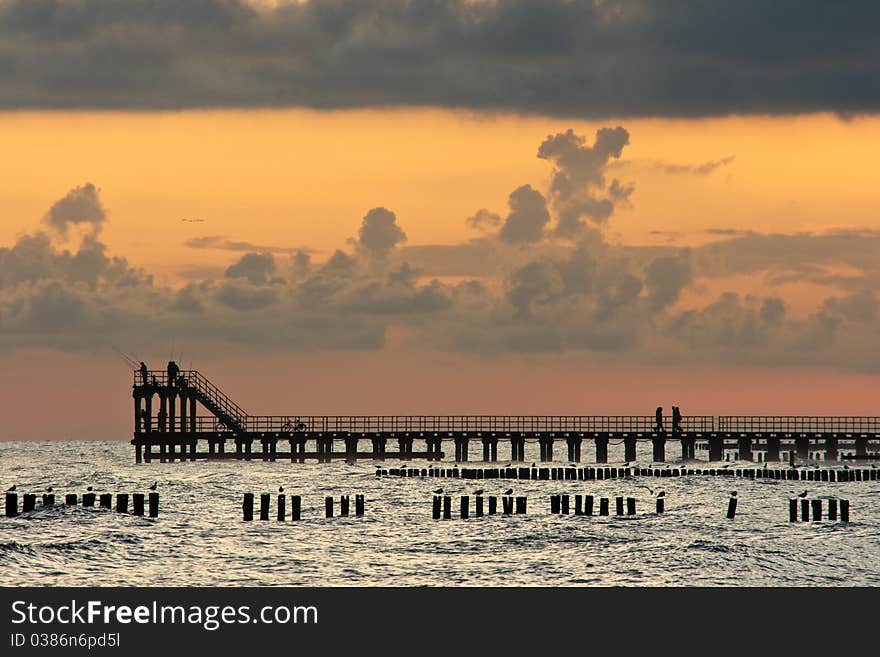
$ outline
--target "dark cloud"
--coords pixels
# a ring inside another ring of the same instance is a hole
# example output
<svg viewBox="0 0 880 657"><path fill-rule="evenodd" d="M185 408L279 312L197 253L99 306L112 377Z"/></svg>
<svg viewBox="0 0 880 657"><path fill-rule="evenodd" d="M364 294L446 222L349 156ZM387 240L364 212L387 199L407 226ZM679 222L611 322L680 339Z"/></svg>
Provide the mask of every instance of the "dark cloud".
<svg viewBox="0 0 880 657"><path fill-rule="evenodd" d="M550 221L550 215L547 209L544 196L527 184L519 187L511 193L508 200L510 211L499 232L499 237L506 242L517 243L537 242L542 240L544 228Z"/></svg>
<svg viewBox="0 0 880 657"><path fill-rule="evenodd" d="M661 310L673 304L677 301L682 290L692 282L692 275L689 250L677 256L666 256L655 258L645 269L645 281L649 294L649 302L653 310Z"/></svg>
<svg viewBox="0 0 880 657"><path fill-rule="evenodd" d="M269 283L276 266L274 258L271 253L247 253L224 271L227 278L244 278L254 285L263 285Z"/></svg>
<svg viewBox="0 0 880 657"><path fill-rule="evenodd" d="M308 254L314 252L310 249L302 247L289 247L269 245L260 245L249 241L233 240L217 235L201 236L189 238L184 241L184 245L190 248L199 249L212 249L234 251L249 251L265 253L288 254L294 255L300 253Z"/></svg>
<svg viewBox="0 0 880 657"><path fill-rule="evenodd" d="M662 161L657 161L654 165L666 173L675 174L684 174L707 175L722 167L731 163L735 160L735 156L727 156L727 157L696 164L679 164L669 163Z"/></svg>
<svg viewBox="0 0 880 657"><path fill-rule="evenodd" d="M0 108L147 108L304 106L319 108L435 106L596 118L614 116L683 116L830 111L846 116L879 110L880 41L876 37L880 6L870 2L844 3L796 0L705 1L683 5L676 0L622 0L615 2L438 0L434 2L329 0L282 2L274 9L259 9L245 0L197 0L186 3L149 0L3 0L0 7Z"/></svg>
<svg viewBox="0 0 880 657"><path fill-rule="evenodd" d="M99 198L99 191L94 184L88 182L83 185L73 188L63 197L54 203L44 217L44 221L57 232L63 238L67 237L71 225L86 225L92 234L97 235L107 217L106 212Z"/></svg>
<svg viewBox="0 0 880 657"><path fill-rule="evenodd" d="M484 208L478 211L466 219L466 224L470 227L482 231L488 231L499 226L502 220L501 216Z"/></svg>
<svg viewBox="0 0 880 657"><path fill-rule="evenodd" d="M372 208L364 217L359 232L358 245L371 255L381 258L386 257L395 246L406 241L406 235L396 222L396 214L383 207Z"/></svg>

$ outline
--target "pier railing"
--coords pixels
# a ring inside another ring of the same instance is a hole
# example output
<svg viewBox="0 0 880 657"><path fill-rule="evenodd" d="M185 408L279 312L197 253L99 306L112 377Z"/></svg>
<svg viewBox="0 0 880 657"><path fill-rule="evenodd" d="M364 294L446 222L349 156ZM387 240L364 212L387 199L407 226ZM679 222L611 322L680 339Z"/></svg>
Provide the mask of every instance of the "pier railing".
<svg viewBox="0 0 880 657"><path fill-rule="evenodd" d="M655 416L512 416L436 415L432 416L248 416L245 425L249 432L375 433L379 432L396 433L489 433L493 432L508 433L588 432L601 433L650 433L656 429ZM681 429L686 432L712 432L715 424L713 416L691 416L682 418ZM671 417L664 417L664 431L671 432L672 427Z"/></svg>
<svg viewBox="0 0 880 657"><path fill-rule="evenodd" d="M880 417L870 416L718 416L718 430L724 432L763 433L811 433L880 434Z"/></svg>

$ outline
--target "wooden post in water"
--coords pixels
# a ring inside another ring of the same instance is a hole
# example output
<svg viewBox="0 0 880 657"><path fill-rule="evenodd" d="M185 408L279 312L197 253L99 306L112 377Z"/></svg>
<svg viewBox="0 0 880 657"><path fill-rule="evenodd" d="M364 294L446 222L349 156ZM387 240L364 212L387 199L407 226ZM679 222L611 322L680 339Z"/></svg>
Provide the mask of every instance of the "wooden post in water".
<svg viewBox="0 0 880 657"><path fill-rule="evenodd" d="M447 519L451 519L451 496L446 495L443 499L443 518L449 520Z"/></svg>
<svg viewBox="0 0 880 657"><path fill-rule="evenodd" d="M36 495L29 493L24 493L22 501L22 513L30 512L35 510L36 502Z"/></svg>
<svg viewBox="0 0 880 657"><path fill-rule="evenodd" d="M467 519L469 516L469 496L461 496L460 501L460 519Z"/></svg>
<svg viewBox="0 0 880 657"><path fill-rule="evenodd" d="M790 499L789 504L789 518L790 522L797 522L798 512L798 507L796 499Z"/></svg>
<svg viewBox="0 0 880 657"><path fill-rule="evenodd" d="M7 492L5 495L5 517L15 517L19 515L18 508L18 494L13 492Z"/></svg>
<svg viewBox="0 0 880 657"><path fill-rule="evenodd" d="M82 503L83 507L94 507L96 500L96 494L92 492L88 492L83 494L82 499ZM44 507L45 505L45 495L44 498Z"/></svg>
<svg viewBox="0 0 880 657"><path fill-rule="evenodd" d="M551 510L551 514L559 514L560 511L561 497L560 495L551 495L550 502Z"/></svg>
<svg viewBox="0 0 880 657"><path fill-rule="evenodd" d="M843 522L850 522L850 516L849 512L850 508L849 500L841 499L840 502L840 520Z"/></svg>
<svg viewBox="0 0 880 657"><path fill-rule="evenodd" d="M99 503L100 507L108 509L112 508L112 493L103 493L99 495Z"/></svg>
<svg viewBox="0 0 880 657"><path fill-rule="evenodd" d="M247 522L253 520L254 501L254 494L250 492L244 493L243 498L242 508L243 514L243 521Z"/></svg>
<svg viewBox="0 0 880 657"><path fill-rule="evenodd" d="M269 493L260 493L260 502L259 519L262 521L269 521L269 511L270 507L271 497Z"/></svg>
<svg viewBox="0 0 880 657"><path fill-rule="evenodd" d="M599 499L599 516L609 516L609 499L604 497Z"/></svg>
<svg viewBox="0 0 880 657"><path fill-rule="evenodd" d="M442 499L440 495L434 495L432 499L432 519L436 520L441 518L441 511Z"/></svg>
<svg viewBox="0 0 880 657"><path fill-rule="evenodd" d="M497 496L488 496L488 514L493 515L497 514Z"/></svg>
<svg viewBox="0 0 880 657"><path fill-rule="evenodd" d="M290 499L291 501L291 521L297 521L301 520L301 495L291 495Z"/></svg>
<svg viewBox="0 0 880 657"><path fill-rule="evenodd" d="M148 495L148 516L152 518L158 517L159 511L159 492L150 492Z"/></svg>
<svg viewBox="0 0 880 657"><path fill-rule="evenodd" d="M809 521L809 500L803 498L800 500L801 518L802 521Z"/></svg>
<svg viewBox="0 0 880 657"><path fill-rule="evenodd" d="M73 506L77 505L77 496L75 493L65 494L65 504Z"/></svg>
<svg viewBox="0 0 880 657"><path fill-rule="evenodd" d="M42 495L42 503L44 507L54 506L55 502L55 495L52 493L47 493Z"/></svg>
<svg viewBox="0 0 880 657"><path fill-rule="evenodd" d="M656 502L656 514L660 514L664 513L665 507L665 497L657 497Z"/></svg>
<svg viewBox="0 0 880 657"><path fill-rule="evenodd" d="M524 496L517 496L516 499L516 514L526 514L527 502L527 498Z"/></svg>
<svg viewBox="0 0 880 657"><path fill-rule="evenodd" d="M363 494L355 494L355 516L363 516L365 511L365 499Z"/></svg>
<svg viewBox="0 0 880 657"><path fill-rule="evenodd" d="M627 507L627 515L635 515L636 511L636 502L635 498L629 497L626 499Z"/></svg>
<svg viewBox="0 0 880 657"><path fill-rule="evenodd" d="M513 497L509 496L503 496L502 499L502 510L504 515L513 515Z"/></svg>
<svg viewBox="0 0 880 657"><path fill-rule="evenodd" d="M481 496L475 496L475 517L482 517L484 514L484 498Z"/></svg>
<svg viewBox="0 0 880 657"><path fill-rule="evenodd" d="M277 510L276 517L277 521L282 522L286 520L286 495L282 493L278 495L277 502Z"/></svg>
<svg viewBox="0 0 880 657"><path fill-rule="evenodd" d="M822 521L822 500L817 499L815 500L811 500L812 520L815 521Z"/></svg>
<svg viewBox="0 0 880 657"><path fill-rule="evenodd" d="M561 495L561 514L569 514L570 510L570 495Z"/></svg>
<svg viewBox="0 0 880 657"><path fill-rule="evenodd" d="M326 496L325 499L325 518L332 518L334 514L334 501L332 496Z"/></svg>
<svg viewBox="0 0 880 657"><path fill-rule="evenodd" d="M350 499L350 495L344 495L340 497L340 516L349 516Z"/></svg>
<svg viewBox="0 0 880 657"><path fill-rule="evenodd" d="M729 501L726 517L729 519L734 519L736 515L737 503L737 497L731 494Z"/></svg>
<svg viewBox="0 0 880 657"><path fill-rule="evenodd" d="M615 498L616 506L616 515L620 516L624 514L624 499L622 496L618 496Z"/></svg>
<svg viewBox="0 0 880 657"><path fill-rule="evenodd" d="M828 500L828 520L837 520L838 516L838 500L833 498Z"/></svg>
<svg viewBox="0 0 880 657"><path fill-rule="evenodd" d="M142 493L134 493L132 496L132 514L136 516L143 516L145 508L145 495ZM86 506L85 501L85 494L83 497L83 506Z"/></svg>
<svg viewBox="0 0 880 657"><path fill-rule="evenodd" d="M128 509L129 495L126 493L118 493L116 497L116 512L121 513L127 513Z"/></svg>

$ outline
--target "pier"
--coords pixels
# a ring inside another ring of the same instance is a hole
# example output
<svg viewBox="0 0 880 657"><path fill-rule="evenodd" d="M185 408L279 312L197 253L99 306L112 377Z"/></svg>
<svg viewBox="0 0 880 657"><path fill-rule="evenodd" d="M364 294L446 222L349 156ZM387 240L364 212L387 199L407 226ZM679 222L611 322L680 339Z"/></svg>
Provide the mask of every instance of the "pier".
<svg viewBox="0 0 880 657"><path fill-rule="evenodd" d="M458 463L471 460L525 462L525 442L538 443L540 462L550 462L564 454L570 463L581 463L591 451L593 463L608 463L608 444L623 444L625 462L635 462L637 442L651 442L653 462L666 462L668 455L683 461L694 460L698 449L707 451L709 462L723 461L727 450L735 450L738 460L777 463L789 456L803 462L820 452L826 461L837 461L845 449L857 461L875 457L880 441L880 416L684 416L674 431L671 416L665 416L659 430L654 415L582 415L562 416L482 415L366 416L250 415L198 371L135 371L133 380L134 428L132 443L136 462L221 459L304 462L311 459L324 464L333 460L385 459L441 461L449 453Z"/></svg>

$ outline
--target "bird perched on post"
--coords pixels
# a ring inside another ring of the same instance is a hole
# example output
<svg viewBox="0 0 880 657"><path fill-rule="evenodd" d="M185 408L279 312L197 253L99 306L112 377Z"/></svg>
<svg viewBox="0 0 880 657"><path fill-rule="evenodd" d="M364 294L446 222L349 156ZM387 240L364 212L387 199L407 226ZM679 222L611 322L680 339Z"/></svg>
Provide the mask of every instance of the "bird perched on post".
<svg viewBox="0 0 880 657"><path fill-rule="evenodd" d="M737 497L737 491L731 491L730 494L731 497Z"/></svg>
<svg viewBox="0 0 880 657"><path fill-rule="evenodd" d="M17 486L15 485L14 485L7 489L7 492L12 492L16 490Z"/></svg>
<svg viewBox="0 0 880 657"><path fill-rule="evenodd" d="M280 485L278 489L279 494L280 493L284 491L284 489L283 485Z"/></svg>
<svg viewBox="0 0 880 657"><path fill-rule="evenodd" d="M445 491L444 490L443 488L439 488L435 490L434 489L434 494L441 494Z"/></svg>
<svg viewBox="0 0 880 657"><path fill-rule="evenodd" d="M665 491L661 491L657 493L657 498L664 498L665 496Z"/></svg>
<svg viewBox="0 0 880 657"><path fill-rule="evenodd" d="M88 493L89 492L93 491L93 486L88 486L87 489ZM50 489L51 491L51 486Z"/></svg>
<svg viewBox="0 0 880 657"><path fill-rule="evenodd" d="M157 490L158 484L157 480L156 482L155 480L153 484L149 486L149 490L153 491Z"/></svg>
<svg viewBox="0 0 880 657"><path fill-rule="evenodd" d="M797 497L801 498L805 498L807 496L808 492L809 491L805 490L803 492L798 494Z"/></svg>
<svg viewBox="0 0 880 657"><path fill-rule="evenodd" d="M502 494L507 495L512 495L513 493L513 489L511 488L509 488Z"/></svg>
<svg viewBox="0 0 880 657"><path fill-rule="evenodd" d="M485 492L484 491L483 489L479 489L474 491L474 495L481 495Z"/></svg>
<svg viewBox="0 0 880 657"><path fill-rule="evenodd" d="M46 490L48 491L46 492L53 492L53 488L52 486L48 486Z"/></svg>

